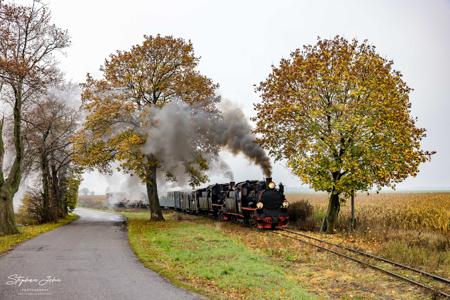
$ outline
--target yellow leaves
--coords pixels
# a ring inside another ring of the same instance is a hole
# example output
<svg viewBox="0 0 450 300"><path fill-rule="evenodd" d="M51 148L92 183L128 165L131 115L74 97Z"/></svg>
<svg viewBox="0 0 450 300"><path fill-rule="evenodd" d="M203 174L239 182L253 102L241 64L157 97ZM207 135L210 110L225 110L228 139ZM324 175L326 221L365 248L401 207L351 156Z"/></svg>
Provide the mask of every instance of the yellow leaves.
<svg viewBox="0 0 450 300"><path fill-rule="evenodd" d="M139 135L131 131L128 131L116 136L109 141L117 152L117 160L125 160L133 158L136 155L133 153L139 153L140 151L139 147L145 143L145 139Z"/></svg>
<svg viewBox="0 0 450 300"><path fill-rule="evenodd" d="M256 89L264 100L254 106L257 112L255 132L261 135L260 142L279 158L285 158L295 174L318 190L328 190L333 186L342 191L358 188L392 185L411 175L417 174L419 164L429 159L430 154L420 149L420 142L425 133L424 129L415 127L414 120L409 114L409 89L398 72L392 69L392 64L375 52L375 47L355 40L348 41L338 36L330 40L318 40L317 45L305 47L292 53L290 59L283 59L278 67L274 67L266 80L260 83ZM332 182L331 172L338 172L347 176L342 182Z"/></svg>
<svg viewBox="0 0 450 300"><path fill-rule="evenodd" d="M133 46L129 51L119 51L109 56L101 70L103 74L103 78L97 80L88 74L82 90L83 106L89 113L77 140L80 155L78 155L80 164L109 171L109 167L113 161L118 161L122 171L129 172L142 177L145 172L144 167L153 164L159 166L158 161L148 161L142 153L141 147L150 137L146 136L146 128L153 126L164 126L164 124L150 124L148 115L154 107L160 107L173 100L181 100L191 105L210 111L216 111L215 90L218 86L207 77L200 74L196 69L199 59L195 56L192 43L179 38L159 35L155 36L145 36L143 43ZM200 172L192 175L201 181L203 175L199 173L208 166L203 162L199 160Z"/></svg>

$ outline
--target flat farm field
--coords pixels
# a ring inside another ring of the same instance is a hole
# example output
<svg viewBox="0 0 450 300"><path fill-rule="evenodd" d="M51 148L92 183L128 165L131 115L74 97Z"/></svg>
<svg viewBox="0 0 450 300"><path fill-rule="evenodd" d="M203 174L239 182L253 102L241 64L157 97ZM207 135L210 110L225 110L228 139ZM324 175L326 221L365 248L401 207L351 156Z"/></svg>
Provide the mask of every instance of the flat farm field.
<svg viewBox="0 0 450 300"><path fill-rule="evenodd" d="M405 193L394 192L396 193L362 194L357 194L355 199L356 227L354 231L349 231L350 219L350 200L345 200L341 205L337 234L330 236L319 234L323 237L377 254L393 260L424 269L430 272L439 274L445 277L450 277L450 193L441 192ZM302 194L288 194L287 199L292 202L305 200L313 206L310 228L318 229L326 211L328 196L323 193L304 193Z"/></svg>

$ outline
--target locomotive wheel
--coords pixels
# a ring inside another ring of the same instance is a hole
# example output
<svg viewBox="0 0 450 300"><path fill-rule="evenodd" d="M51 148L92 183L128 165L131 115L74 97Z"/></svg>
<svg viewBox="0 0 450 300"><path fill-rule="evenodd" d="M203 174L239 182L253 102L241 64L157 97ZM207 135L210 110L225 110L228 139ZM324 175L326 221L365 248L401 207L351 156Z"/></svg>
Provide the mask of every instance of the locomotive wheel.
<svg viewBox="0 0 450 300"><path fill-rule="evenodd" d="M245 211L243 212L244 218L243 220L245 225L251 225L250 218L250 214L247 212Z"/></svg>

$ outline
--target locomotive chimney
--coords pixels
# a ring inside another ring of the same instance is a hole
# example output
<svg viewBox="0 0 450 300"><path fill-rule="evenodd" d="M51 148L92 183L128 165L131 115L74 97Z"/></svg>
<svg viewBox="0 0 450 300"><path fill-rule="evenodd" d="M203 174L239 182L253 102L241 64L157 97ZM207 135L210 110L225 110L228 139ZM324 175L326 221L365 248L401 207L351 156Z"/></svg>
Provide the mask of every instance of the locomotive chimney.
<svg viewBox="0 0 450 300"><path fill-rule="evenodd" d="M266 185L268 185L271 181L272 183L272 177L267 177L265 181L266 181Z"/></svg>
<svg viewBox="0 0 450 300"><path fill-rule="evenodd" d="M235 186L235 182L233 181L232 180L229 184L230 190L234 190Z"/></svg>

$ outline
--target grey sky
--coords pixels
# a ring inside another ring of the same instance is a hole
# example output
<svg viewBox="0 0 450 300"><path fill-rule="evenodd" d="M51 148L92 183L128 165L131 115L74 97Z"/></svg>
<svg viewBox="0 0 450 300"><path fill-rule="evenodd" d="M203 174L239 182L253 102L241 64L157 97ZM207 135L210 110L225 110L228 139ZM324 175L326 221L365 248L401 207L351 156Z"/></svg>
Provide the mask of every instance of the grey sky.
<svg viewBox="0 0 450 300"><path fill-rule="evenodd" d="M450 144L448 132L450 128L450 87L449 80L450 60L450 1L410 1L259 1L140 1L136 0L120 1L68 1L49 1L55 23L69 30L73 43L66 56L61 58L62 67L68 78L78 82L83 81L86 71L98 76L98 69L108 55L116 50L125 50L142 41L142 36L160 34L181 37L192 40L197 55L201 55L200 70L221 85L220 91L223 96L240 104L248 116L253 115L252 104L259 100L252 86L264 79L270 71L271 64L277 64L282 57L287 57L291 51L304 45L314 43L317 37L330 38L338 34L348 38L368 39L370 43L376 45L379 53L395 62L395 68L403 72L405 79L414 90L411 95L413 114L419 118L418 125L428 129L428 136L424 142L424 149L438 151L431 162L421 167L421 173L415 178L406 180L399 188L450 187ZM225 155L238 179L263 177L259 168L249 165L243 158ZM281 163L274 168L274 178L291 186L297 185L298 181ZM99 193L105 191L106 181L97 175L87 175L83 185Z"/></svg>

